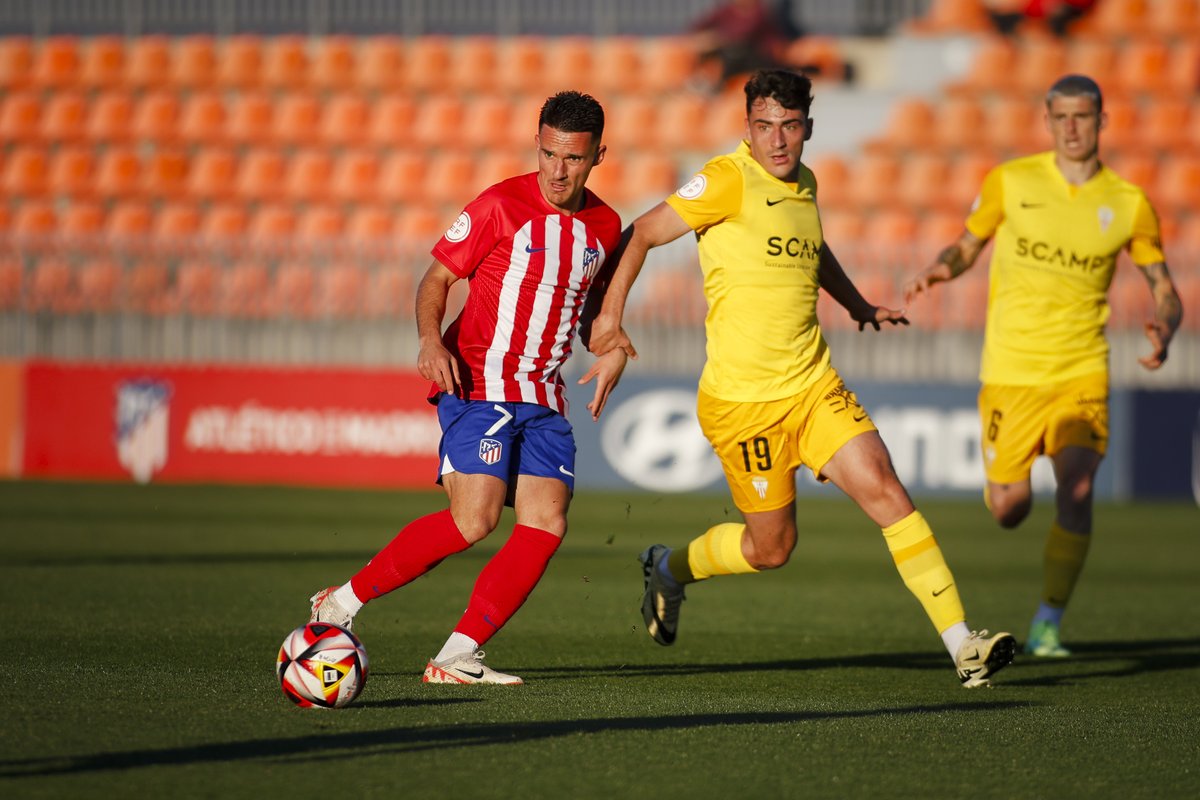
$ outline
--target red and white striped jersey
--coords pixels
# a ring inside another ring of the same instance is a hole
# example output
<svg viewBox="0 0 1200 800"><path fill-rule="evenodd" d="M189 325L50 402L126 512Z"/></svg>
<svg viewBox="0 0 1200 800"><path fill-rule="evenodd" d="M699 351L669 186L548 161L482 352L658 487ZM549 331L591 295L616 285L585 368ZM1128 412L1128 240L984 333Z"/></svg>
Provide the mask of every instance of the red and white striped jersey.
<svg viewBox="0 0 1200 800"><path fill-rule="evenodd" d="M565 414L567 406L560 368L570 355L587 291L607 256L614 251L620 236L620 216L587 189L583 207L572 216L559 212L542 197L535 172L504 180L485 191L469 204L432 250L432 255L455 274L470 281L464 309L442 336L447 349L458 359L464 399L535 403Z"/></svg>

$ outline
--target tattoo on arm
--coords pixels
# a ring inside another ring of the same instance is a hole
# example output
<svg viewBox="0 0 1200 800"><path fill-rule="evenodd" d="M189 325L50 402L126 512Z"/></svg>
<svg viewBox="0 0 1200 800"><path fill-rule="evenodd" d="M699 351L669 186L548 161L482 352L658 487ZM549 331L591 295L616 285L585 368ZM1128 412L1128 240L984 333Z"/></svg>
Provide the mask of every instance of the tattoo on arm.
<svg viewBox="0 0 1200 800"><path fill-rule="evenodd" d="M1166 327L1169 335L1173 335L1180 325L1182 314L1182 304L1168 271L1167 265L1161 261L1142 268L1155 302L1155 317L1157 321Z"/></svg>
<svg viewBox="0 0 1200 800"><path fill-rule="evenodd" d="M974 263L982 249L984 241L977 239L969 233L964 233L960 239L943 249L939 254L937 260L949 268L953 279L957 277L970 268Z"/></svg>

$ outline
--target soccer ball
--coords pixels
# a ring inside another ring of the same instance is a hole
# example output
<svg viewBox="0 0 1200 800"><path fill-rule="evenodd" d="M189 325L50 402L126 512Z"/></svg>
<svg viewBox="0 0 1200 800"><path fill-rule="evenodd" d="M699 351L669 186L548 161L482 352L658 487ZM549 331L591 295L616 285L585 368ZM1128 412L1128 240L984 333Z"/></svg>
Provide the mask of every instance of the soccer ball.
<svg viewBox="0 0 1200 800"><path fill-rule="evenodd" d="M340 708L352 702L362 691L368 677L368 656L362 644L350 630L330 623L311 622L294 629L284 641L277 656L277 675L285 696L300 707Z"/></svg>

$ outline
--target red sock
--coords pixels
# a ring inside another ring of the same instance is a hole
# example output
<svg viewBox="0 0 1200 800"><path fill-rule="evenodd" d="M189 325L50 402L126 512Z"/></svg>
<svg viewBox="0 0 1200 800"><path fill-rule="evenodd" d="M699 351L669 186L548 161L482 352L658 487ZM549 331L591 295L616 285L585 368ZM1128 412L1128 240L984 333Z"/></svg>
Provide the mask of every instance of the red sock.
<svg viewBox="0 0 1200 800"><path fill-rule="evenodd" d="M485 566L476 582L468 607L454 631L472 638L481 645L494 635L523 604L537 584L562 540L549 532L528 526L516 525L509 540Z"/></svg>
<svg viewBox="0 0 1200 800"><path fill-rule="evenodd" d="M351 578L351 585L355 595L364 603L399 588L427 572L445 558L469 547L451 516L450 509L416 519L409 523L370 562Z"/></svg>

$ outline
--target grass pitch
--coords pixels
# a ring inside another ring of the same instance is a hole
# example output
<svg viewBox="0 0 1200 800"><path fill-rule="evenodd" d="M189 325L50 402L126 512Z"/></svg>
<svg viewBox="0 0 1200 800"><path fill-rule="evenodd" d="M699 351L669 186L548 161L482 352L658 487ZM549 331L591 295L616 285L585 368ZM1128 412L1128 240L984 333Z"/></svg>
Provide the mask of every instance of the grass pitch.
<svg viewBox="0 0 1200 800"><path fill-rule="evenodd" d="M1020 658L987 690L963 691L935 632L896 574L877 529L847 500L801 499L801 541L789 566L773 573L716 580L690 589L676 646L660 648L642 630L639 551L656 540L677 545L734 513L724 497L583 493L575 499L570 533L534 596L488 648L490 664L526 678L522 688L425 686L419 673L457 621L479 568L503 540L503 532L363 611L355 625L371 656L370 678L358 702L341 711L299 710L284 699L274 678L274 656L285 634L306 619L309 594L348 577L409 518L443 507L441 495L288 489L0 482L0 563L8 644L0 653L5 689L0 705L0 794L25 798L350 796L354 797L614 798L871 797L1200 797L1200 512L1186 505L1101 506L1090 562L1066 620L1065 637L1077 656L1054 663ZM1021 639L1039 594L1042 538L1051 514L1044 499L1021 530L1001 532L979 503L922 502L958 581L972 626L1009 629Z"/></svg>

